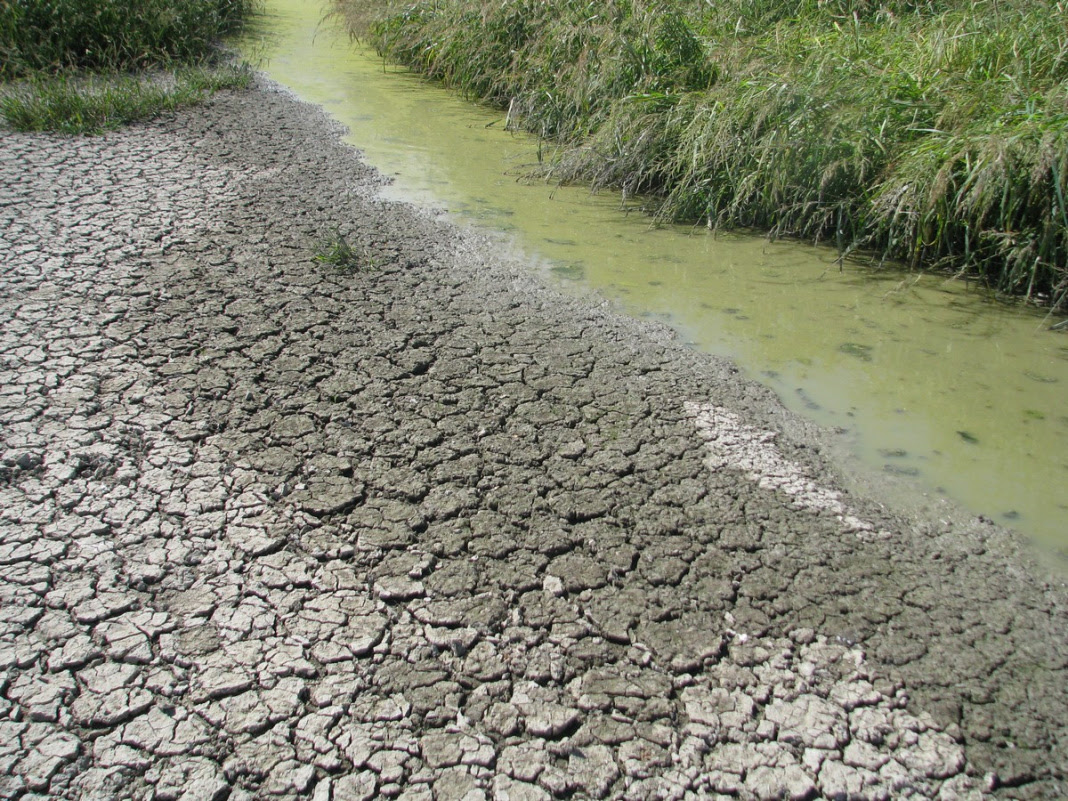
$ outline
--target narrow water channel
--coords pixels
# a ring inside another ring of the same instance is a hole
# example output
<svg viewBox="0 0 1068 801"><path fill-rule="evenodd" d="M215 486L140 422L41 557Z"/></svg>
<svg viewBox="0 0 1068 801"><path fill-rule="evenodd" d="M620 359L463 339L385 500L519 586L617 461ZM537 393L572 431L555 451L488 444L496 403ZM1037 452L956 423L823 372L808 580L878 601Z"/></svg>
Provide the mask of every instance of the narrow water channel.
<svg viewBox="0 0 1068 801"><path fill-rule="evenodd" d="M349 138L379 170L395 179L387 195L444 209L462 220L506 233L533 266L569 289L609 297L630 313L665 320L699 349L732 357L745 370L777 391L787 406L844 433L853 452L871 468L905 477L926 493L949 496L972 511L1019 530L1044 549L1068 552L1068 334L1048 331L1050 321L1034 311L998 304L953 279L839 267L831 250L681 227L653 229L640 214L621 214L618 198L516 180L537 157L537 141L504 130L503 115L468 103L353 44L329 23L319 24L324 8L318 0L265 0L266 16L244 42L245 55L277 82L324 109L350 129Z"/></svg>

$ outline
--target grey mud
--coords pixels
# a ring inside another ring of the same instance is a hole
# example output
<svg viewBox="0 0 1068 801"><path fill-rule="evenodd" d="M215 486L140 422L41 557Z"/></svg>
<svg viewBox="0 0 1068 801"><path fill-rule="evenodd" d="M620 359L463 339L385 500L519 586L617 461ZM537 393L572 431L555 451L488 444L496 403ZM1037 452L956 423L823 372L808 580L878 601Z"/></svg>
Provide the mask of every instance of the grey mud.
<svg viewBox="0 0 1068 801"><path fill-rule="evenodd" d="M491 244L409 207L375 199L382 178L362 164L320 112L264 85L162 121L93 140L3 134L0 157L0 798L277 799L818 798L1050 798L1068 791L1068 617L1064 584L1045 576L1000 528L973 519L897 513L843 491L814 431L726 362L686 350L666 330L554 293L496 255ZM371 264L339 273L314 260L316 241L339 230Z"/></svg>

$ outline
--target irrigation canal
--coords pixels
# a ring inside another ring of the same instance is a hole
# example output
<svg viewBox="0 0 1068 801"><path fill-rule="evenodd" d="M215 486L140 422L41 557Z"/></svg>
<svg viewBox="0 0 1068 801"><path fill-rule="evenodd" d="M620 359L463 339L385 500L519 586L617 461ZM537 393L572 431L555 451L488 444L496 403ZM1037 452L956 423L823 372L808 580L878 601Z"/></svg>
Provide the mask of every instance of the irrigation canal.
<svg viewBox="0 0 1068 801"><path fill-rule="evenodd" d="M582 188L558 188L517 179L538 156L538 141L506 130L502 113L474 106L351 43L331 22L321 23L323 7L313 0L266 0L266 15L244 44L247 56L273 79L326 110L350 129L349 139L379 170L395 179L387 195L444 209L459 220L503 233L502 244L572 291L601 294L634 314L662 319L698 348L732 357L744 370L773 387L788 406L841 433L844 448L875 472L898 477L897 485L935 499L944 496L1027 535L1043 549L1068 554L1068 334L1052 332L1041 313L997 303L956 280L837 265L832 250L682 227L653 229L641 214L621 214L619 197L593 196Z"/></svg>

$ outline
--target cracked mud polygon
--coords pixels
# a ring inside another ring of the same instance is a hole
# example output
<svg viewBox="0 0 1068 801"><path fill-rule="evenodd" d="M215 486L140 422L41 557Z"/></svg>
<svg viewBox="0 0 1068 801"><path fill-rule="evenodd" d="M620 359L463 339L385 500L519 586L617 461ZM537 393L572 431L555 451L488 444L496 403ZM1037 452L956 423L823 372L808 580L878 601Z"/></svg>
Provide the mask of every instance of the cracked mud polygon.
<svg viewBox="0 0 1068 801"><path fill-rule="evenodd" d="M1065 587L1042 573L1002 530L960 515L947 521L889 512L871 500L843 494L815 434L727 363L687 350L658 328L555 293L496 256L492 244L406 206L374 199L381 178L361 163L319 111L264 86L100 139L2 134L0 155L0 798L193 799L900 798L1056 797L1066 792L1068 698ZM334 271L314 258L316 243L334 230L371 258L365 269Z"/></svg>

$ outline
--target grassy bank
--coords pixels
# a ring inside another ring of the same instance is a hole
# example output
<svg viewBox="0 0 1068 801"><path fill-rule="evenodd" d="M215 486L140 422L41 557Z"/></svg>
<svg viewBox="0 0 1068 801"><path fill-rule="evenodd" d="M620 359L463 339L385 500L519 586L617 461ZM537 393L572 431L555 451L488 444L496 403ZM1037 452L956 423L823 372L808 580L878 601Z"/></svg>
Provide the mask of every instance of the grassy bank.
<svg viewBox="0 0 1068 801"><path fill-rule="evenodd" d="M251 12L254 0L8 0L0 5L0 112L8 124L19 130L56 130L70 133L91 132L150 116L198 100L218 88L246 85L250 77L249 71L215 64L220 38L234 31Z"/></svg>
<svg viewBox="0 0 1068 801"><path fill-rule="evenodd" d="M844 252L870 252L917 266L969 271L1000 291L1064 305L1068 286L1068 4L1034 0L885 0L726 0L712 4L690 0L555 0L334 0L351 29L385 54L473 97L508 110L510 121L559 144L542 169L549 178L655 197L660 218L730 227L748 227L835 244Z"/></svg>

